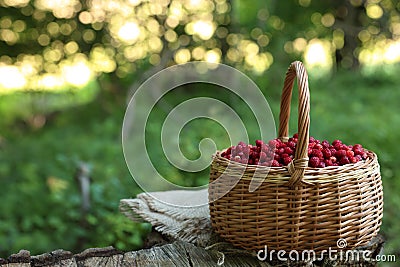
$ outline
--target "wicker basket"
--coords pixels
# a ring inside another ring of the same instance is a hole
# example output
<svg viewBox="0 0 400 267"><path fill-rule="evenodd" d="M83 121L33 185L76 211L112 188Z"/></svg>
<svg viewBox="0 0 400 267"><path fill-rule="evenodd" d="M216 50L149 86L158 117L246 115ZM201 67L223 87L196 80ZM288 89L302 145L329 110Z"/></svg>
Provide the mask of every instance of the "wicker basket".
<svg viewBox="0 0 400 267"><path fill-rule="evenodd" d="M337 249L338 239L344 239L345 245L341 244L341 248L348 249L367 244L379 231L383 212L383 195L379 164L375 153L368 151L368 158L357 163L323 168L308 168L309 118L310 103L309 99L308 76L302 63L297 61L291 64L286 75L281 101L279 136L282 140L287 140L291 97L294 80L297 76L299 95L298 142L293 161L287 167L264 167L240 164L221 157L221 152L215 153L211 167L209 191L211 221L214 229L221 236L235 245L248 250L257 251L265 248L279 250L295 250L300 251L312 249L317 252L330 248ZM251 180L259 179L260 185L255 191L248 190Z"/></svg>

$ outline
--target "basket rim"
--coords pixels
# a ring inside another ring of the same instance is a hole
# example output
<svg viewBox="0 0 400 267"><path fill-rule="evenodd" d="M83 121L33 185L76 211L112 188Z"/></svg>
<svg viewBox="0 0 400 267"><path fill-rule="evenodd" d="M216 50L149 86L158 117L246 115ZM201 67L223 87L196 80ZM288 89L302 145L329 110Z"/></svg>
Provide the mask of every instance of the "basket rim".
<svg viewBox="0 0 400 267"><path fill-rule="evenodd" d="M311 184L331 182L339 182L347 179L351 176L355 177L362 176L359 174L371 171L376 167L379 172L379 165L376 153L366 149L368 156L368 158L355 163L351 163L339 166L329 166L321 168L306 167L302 181L307 184ZM213 158L212 167L225 170L229 166L228 172L232 175L255 173L257 175L242 175L241 179L247 180L260 179L264 182L269 182L273 181L280 182L288 182L291 176L288 170L288 166L277 167L273 167L254 165L248 165L227 159L221 156L221 153L227 149L222 150L217 150L212 157Z"/></svg>

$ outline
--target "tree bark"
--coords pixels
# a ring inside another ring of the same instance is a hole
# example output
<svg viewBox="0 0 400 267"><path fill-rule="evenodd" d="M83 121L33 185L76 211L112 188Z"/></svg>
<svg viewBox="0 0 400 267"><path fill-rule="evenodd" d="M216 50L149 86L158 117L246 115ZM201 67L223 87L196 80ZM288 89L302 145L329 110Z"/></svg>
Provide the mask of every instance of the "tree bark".
<svg viewBox="0 0 400 267"><path fill-rule="evenodd" d="M315 266L377 266L377 262L364 260L343 262L339 260L333 261L326 258L321 261L286 261L284 262L276 260L270 261L261 261L247 252L236 249L234 250L219 251L198 247L192 244L180 241L174 241L176 242L137 251L125 252L118 251L112 247L100 248L91 248L74 255L70 252L62 250L58 250L40 255L31 257L29 251L23 250L16 254L12 255L7 259L0 259L0 267L29 267L33 266L60 267L105 266L103 267L148 266L160 266L164 267L173 266L186 267L201 266L203 267L219 265L229 267L256 266L306 266L310 267ZM358 249L361 250L370 250L372 257L380 253L384 241L381 236L377 236L369 245Z"/></svg>

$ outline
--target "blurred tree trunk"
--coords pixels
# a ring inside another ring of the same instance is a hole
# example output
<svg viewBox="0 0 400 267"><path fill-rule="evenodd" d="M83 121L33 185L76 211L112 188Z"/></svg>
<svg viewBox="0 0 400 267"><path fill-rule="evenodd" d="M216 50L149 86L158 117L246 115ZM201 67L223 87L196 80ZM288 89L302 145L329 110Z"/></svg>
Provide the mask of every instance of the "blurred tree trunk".
<svg viewBox="0 0 400 267"><path fill-rule="evenodd" d="M336 63L337 67L342 66L342 67L355 69L359 68L359 62L358 58L356 54L356 50L361 44L358 35L363 28L362 26L361 19L362 15L365 11L363 5L357 7L352 5L349 0L342 0L340 1L333 1L333 3L336 7L335 10L336 11L334 29L341 29L344 33L344 46L341 48L336 50L335 57L336 55Z"/></svg>

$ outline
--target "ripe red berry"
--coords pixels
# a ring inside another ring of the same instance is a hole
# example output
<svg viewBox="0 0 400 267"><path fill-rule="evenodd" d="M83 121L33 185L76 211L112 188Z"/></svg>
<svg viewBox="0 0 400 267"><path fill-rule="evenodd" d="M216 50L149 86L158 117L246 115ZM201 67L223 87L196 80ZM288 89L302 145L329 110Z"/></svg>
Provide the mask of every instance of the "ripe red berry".
<svg viewBox="0 0 400 267"><path fill-rule="evenodd" d="M285 147L284 149L284 153L288 154L289 155L293 154L293 149L292 148L288 146L289 147Z"/></svg>
<svg viewBox="0 0 400 267"><path fill-rule="evenodd" d="M298 140L298 136L296 133L293 137L289 138L288 142L284 142L277 138L265 143L261 140L256 140L255 145L246 144L243 142L239 142L237 146L231 146L221 153L222 157L244 164L256 164L256 165L277 167L279 166L288 165L294 157L296 145ZM309 167L314 167L323 168L327 166L334 166L343 165L351 163L355 163L368 157L368 153L360 144L350 145L343 144L339 139L332 142L332 146L327 140L322 141L322 142L310 136L308 151L309 161Z"/></svg>
<svg viewBox="0 0 400 267"><path fill-rule="evenodd" d="M341 150L342 149L342 145L337 143L334 145L333 144L333 148L335 148L337 150Z"/></svg>
<svg viewBox="0 0 400 267"><path fill-rule="evenodd" d="M354 152L350 150L347 150L346 152L346 156L350 158L350 157L354 157Z"/></svg>
<svg viewBox="0 0 400 267"><path fill-rule="evenodd" d="M325 148L329 148L330 145L328 141L327 140L323 140L325 141L322 141L322 146Z"/></svg>
<svg viewBox="0 0 400 267"><path fill-rule="evenodd" d="M262 151L266 153L269 151L269 147L267 145L263 144L262 143L261 150Z"/></svg>
<svg viewBox="0 0 400 267"><path fill-rule="evenodd" d="M356 145L353 145L353 150L356 149L362 149L363 148L362 145L358 144L354 144Z"/></svg>
<svg viewBox="0 0 400 267"><path fill-rule="evenodd" d="M290 157L286 157L283 159L283 163L285 166L289 164L292 160Z"/></svg>
<svg viewBox="0 0 400 267"><path fill-rule="evenodd" d="M243 151L243 146L239 144L239 145L236 146L236 151L239 153Z"/></svg>
<svg viewBox="0 0 400 267"><path fill-rule="evenodd" d="M284 153L279 156L282 158L290 157L289 156L289 154L285 153Z"/></svg>
<svg viewBox="0 0 400 267"><path fill-rule="evenodd" d="M321 159L323 159L324 156L323 155L322 151L321 151L317 149L313 149L311 155L317 157Z"/></svg>
<svg viewBox="0 0 400 267"><path fill-rule="evenodd" d="M296 145L296 144L297 143L292 140L288 141L288 144L287 144L289 148L294 149Z"/></svg>
<svg viewBox="0 0 400 267"><path fill-rule="evenodd" d="M354 148L353 146L353 151L355 155L362 155L364 153L364 149L360 148L356 147L358 148Z"/></svg>
<svg viewBox="0 0 400 267"><path fill-rule="evenodd" d="M324 158L329 159L332 155L331 150L327 148L325 148L322 150L324 157Z"/></svg>
<svg viewBox="0 0 400 267"><path fill-rule="evenodd" d="M346 156L345 156L341 158L339 162L341 166L342 165L349 164L350 162L348 157Z"/></svg>
<svg viewBox="0 0 400 267"><path fill-rule="evenodd" d="M333 146L340 145L343 143L339 140L334 140L332 143Z"/></svg>
<svg viewBox="0 0 400 267"><path fill-rule="evenodd" d="M277 160L273 160L271 164L271 167L279 167L280 165L278 161Z"/></svg>
<svg viewBox="0 0 400 267"><path fill-rule="evenodd" d="M279 139L277 139L278 143L277 144L277 148L280 148L278 149L286 147L286 144Z"/></svg>
<svg viewBox="0 0 400 267"><path fill-rule="evenodd" d="M349 161L352 163L354 163L358 162L357 158L353 157L355 156L350 156L352 157L349 157Z"/></svg>
<svg viewBox="0 0 400 267"><path fill-rule="evenodd" d="M344 144L343 143L340 147L341 149L346 151L349 150L348 146Z"/></svg>
<svg viewBox="0 0 400 267"><path fill-rule="evenodd" d="M313 148L315 149L322 150L323 148L323 146L321 144L317 143Z"/></svg>
<svg viewBox="0 0 400 267"><path fill-rule="evenodd" d="M256 152L255 153L254 151L253 156L252 158L255 159L260 157L260 153Z"/></svg>
<svg viewBox="0 0 400 267"><path fill-rule="evenodd" d="M256 140L255 142L257 147L260 147L265 143L261 140Z"/></svg>
<svg viewBox="0 0 400 267"><path fill-rule="evenodd" d="M278 141L275 139L271 140L268 142L269 147L272 148L276 148L278 144Z"/></svg>
<svg viewBox="0 0 400 267"><path fill-rule="evenodd" d="M337 151L336 151L335 155L337 158L341 158L345 156L346 156L346 151L342 149Z"/></svg>
<svg viewBox="0 0 400 267"><path fill-rule="evenodd" d="M320 163L320 159L317 157L311 157L309 160L309 165L310 167L314 167L314 168L318 167L319 163Z"/></svg>

